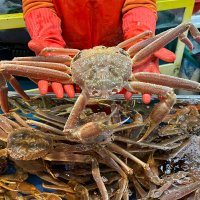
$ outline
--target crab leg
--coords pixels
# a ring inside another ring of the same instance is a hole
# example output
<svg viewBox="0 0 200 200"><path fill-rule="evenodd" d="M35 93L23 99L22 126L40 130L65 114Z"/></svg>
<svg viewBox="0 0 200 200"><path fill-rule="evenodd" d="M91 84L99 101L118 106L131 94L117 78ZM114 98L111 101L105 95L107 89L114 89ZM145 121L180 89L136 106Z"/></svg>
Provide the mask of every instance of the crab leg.
<svg viewBox="0 0 200 200"><path fill-rule="evenodd" d="M27 57L16 57L12 60L17 61L31 61L46 62L61 63L66 64L70 64L70 63L72 59L70 56L66 55L57 55L53 56L53 55L51 56L43 56Z"/></svg>
<svg viewBox="0 0 200 200"><path fill-rule="evenodd" d="M49 53L57 55L63 54L64 55L71 55L73 56L80 52L81 51L77 49L65 48L60 48L52 47L54 48L48 47L45 48L41 51L39 55L42 56L44 56Z"/></svg>
<svg viewBox="0 0 200 200"><path fill-rule="evenodd" d="M148 128L143 137L139 140L140 142L147 138L152 131L165 117L169 112L175 103L176 101L176 96L174 93L173 89L165 86L150 84L151 83L134 82L130 82L130 84L134 91L136 91L142 93L147 93L159 95L164 97L164 99L154 107L152 111L144 123L145 124L149 127Z"/></svg>
<svg viewBox="0 0 200 200"><path fill-rule="evenodd" d="M146 58L150 55L157 51L176 38L177 37L184 32L189 29L191 34L198 43L200 43L200 34L198 30L193 24L189 23L185 24L181 24L175 28L172 29L165 34L163 35L141 50L134 56L132 60L134 64L139 62Z"/></svg>
<svg viewBox="0 0 200 200"><path fill-rule="evenodd" d="M163 182L162 181L158 176L156 176L150 167L149 164L147 164L130 153L124 149L117 145L113 143L108 143L107 145L108 149L109 149L121 155L123 155L123 156L132 160L142 167L143 167L143 168L145 172L145 173L151 181L153 183L157 185L159 185Z"/></svg>
<svg viewBox="0 0 200 200"><path fill-rule="evenodd" d="M75 195L76 197L76 192L74 191L74 187L72 187L66 186L68 187L61 185L55 185L43 183L42 185L45 189L58 190L64 191L67 198L68 199L78 200L77 196L76 198ZM48 198L42 197L42 195L47 194L43 192L40 197L40 198L37 199L48 199L50 200L51 198L54 200L57 200L58 199L55 199L55 197L53 196L53 199L51 196ZM50 193L49 194L49 195L55 195L56 194ZM86 194L87 197L90 194ZM61 200L60 196L59 198L58 200L59 200ZM36 196L39 197L39 195Z"/></svg>
<svg viewBox="0 0 200 200"><path fill-rule="evenodd" d="M193 49L194 48L192 43L186 35L182 34L181 33L179 37L178 37L180 41L184 43L189 49L191 52Z"/></svg>
<svg viewBox="0 0 200 200"><path fill-rule="evenodd" d="M138 72L140 73L136 73L132 74L131 80L133 81L137 81L149 83L160 85L162 85L173 88L178 89L182 89L194 91L200 92L200 83L198 83L198 82L185 79L171 76L167 75L154 73L144 72Z"/></svg>
<svg viewBox="0 0 200 200"><path fill-rule="evenodd" d="M111 138L113 138L113 141L118 141L126 143L135 145L138 149L144 147L148 147L154 149L166 150L170 150L177 147L176 145L175 147L170 145L171 146L162 145L154 143L137 142L132 139L125 137L119 136L115 136L115 135Z"/></svg>
<svg viewBox="0 0 200 200"><path fill-rule="evenodd" d="M23 65L27 67L31 66L34 67L38 67L52 69L64 72L68 74L72 73L71 72L71 68L66 65L62 63L46 62L29 61L15 61L11 60L13 61L1 61L1 64L7 64L15 66L16 65Z"/></svg>
<svg viewBox="0 0 200 200"><path fill-rule="evenodd" d="M6 118L6 123L9 123L13 128L14 129L20 128L21 126L19 124L12 120L8 118ZM0 117L1 119L1 115Z"/></svg>
<svg viewBox="0 0 200 200"><path fill-rule="evenodd" d="M22 126L27 128L31 127L26 123L26 121L21 118L20 115L19 116L16 112L12 112L9 114L13 117L14 117L15 120Z"/></svg>
<svg viewBox="0 0 200 200"><path fill-rule="evenodd" d="M121 178L119 181L119 188L116 192L114 198L114 199L118 200L119 198L119 200L123 197L124 200L125 192L127 191L128 185L128 180L126 179Z"/></svg>
<svg viewBox="0 0 200 200"><path fill-rule="evenodd" d="M86 105L89 99L89 95L87 93L83 92L79 95L79 96L72 110L64 127L64 132L66 132L68 128L69 129L74 128L77 123L79 119L80 113L82 112Z"/></svg>
<svg viewBox="0 0 200 200"><path fill-rule="evenodd" d="M56 151L52 152L46 155L43 159L49 161L55 161L70 162L72 161L76 163L91 163L91 158L92 160L91 156L87 155L78 154L62 152L54 152Z"/></svg>
<svg viewBox="0 0 200 200"><path fill-rule="evenodd" d="M3 72L3 74L8 75L10 74L18 76L24 76L30 78L43 80L59 82L65 84L69 84L73 81L71 81L71 77L66 73L59 71L51 69L40 68L29 66L29 67L21 65L15 65L5 64L1 64L1 69Z"/></svg>
<svg viewBox="0 0 200 200"><path fill-rule="evenodd" d="M63 135L63 132L60 130L56 128L49 125L45 124L41 122L39 122L32 120L27 120L26 123L32 125L43 128L44 129L50 131L55 134L59 135Z"/></svg>
<svg viewBox="0 0 200 200"><path fill-rule="evenodd" d="M29 99L30 101L30 97L24 92L19 83L15 77L9 74L4 74L4 76L6 79L19 94L23 99L28 101Z"/></svg>
<svg viewBox="0 0 200 200"><path fill-rule="evenodd" d="M146 164L147 163L145 163L139 159L128 152L119 146L113 143L108 143L107 145L108 149L109 149L130 159L137 163L144 168L145 168Z"/></svg>
<svg viewBox="0 0 200 200"><path fill-rule="evenodd" d="M165 194L160 197L161 200L175 199L174 200L180 199L185 196L189 194L198 189L199 189L200 185L200 181L196 181L196 182L189 184L185 186L181 186L176 189L175 189L172 191L168 190L168 193Z"/></svg>
<svg viewBox="0 0 200 200"><path fill-rule="evenodd" d="M5 62L1 64L0 68L1 72L0 77L0 99L1 105L3 112L9 112L8 102L7 98L8 94L8 89L6 85L6 80L9 81L12 86L20 95L20 96L26 100L30 100L30 99L23 90L20 86L16 79L11 75L23 76L34 79L37 79L51 81L60 82L64 84L70 84L71 82L71 78L67 73L60 71L52 69L44 68L38 68L34 66L27 66L29 67L22 65L8 64ZM69 69L68 72L70 72Z"/></svg>
<svg viewBox="0 0 200 200"><path fill-rule="evenodd" d="M135 177L136 176L131 175L133 176L130 176L130 178L133 183L135 187L135 189L140 196L141 197L143 198L147 196L147 193L142 187L138 181Z"/></svg>
<svg viewBox="0 0 200 200"><path fill-rule="evenodd" d="M195 195L195 200L196 200L200 199L200 188L196 190Z"/></svg>
<svg viewBox="0 0 200 200"><path fill-rule="evenodd" d="M2 130L8 134L13 130L13 128L10 123L10 120L7 118L1 115L0 116L0 126Z"/></svg>
<svg viewBox="0 0 200 200"><path fill-rule="evenodd" d="M93 158L92 161L92 174L95 181L97 185L102 196L102 198L103 200L107 200L109 199L107 190L101 176L100 172L99 165L96 159Z"/></svg>
<svg viewBox="0 0 200 200"><path fill-rule="evenodd" d="M164 32L163 32L153 37L146 40L144 40L130 47L127 51L127 52L131 57L137 53L139 51L145 47L150 44L154 41L156 40L165 34L167 31L166 31Z"/></svg>
<svg viewBox="0 0 200 200"><path fill-rule="evenodd" d="M22 98L26 100L30 100L30 99L23 90L20 86L17 80L12 75L8 74L4 74L4 72L3 71L0 75L0 97L1 107L4 113L5 112L9 112L8 101L8 89L6 85L6 80L9 81L13 88L19 93Z"/></svg>
<svg viewBox="0 0 200 200"><path fill-rule="evenodd" d="M144 40L130 47L127 51L127 52L131 57L135 55L138 52L145 47L151 44L151 43L167 33L169 30L166 31L161 33L157 35L152 38L150 38L146 40ZM183 42L191 51L193 49L193 45L191 41L183 34L180 34L178 37L182 43Z"/></svg>
<svg viewBox="0 0 200 200"><path fill-rule="evenodd" d="M117 47L122 48L124 48L130 45L135 42L136 42L141 39L142 39L147 36L152 36L153 33L150 31L146 31L136 36L126 40L118 44Z"/></svg>
<svg viewBox="0 0 200 200"><path fill-rule="evenodd" d="M0 140L4 142L7 142L8 135L4 130L0 128ZM0 155L3 156L1 154L5 154L5 152L7 156L7 150L6 148L4 152L4 150L2 151L0 150Z"/></svg>
<svg viewBox="0 0 200 200"><path fill-rule="evenodd" d="M108 155L121 166L124 171L124 173L125 171L127 175L132 175L133 173L133 169L131 168L124 162L118 157L113 153L107 149L104 150L106 150Z"/></svg>
<svg viewBox="0 0 200 200"><path fill-rule="evenodd" d="M153 189L153 190L149 192L148 196L152 198L158 198L169 188L170 188L173 183L173 181L169 181L167 182L159 188L157 189Z"/></svg>
<svg viewBox="0 0 200 200"><path fill-rule="evenodd" d="M62 117L56 116L55 115L53 112L47 112L40 109L37 109L36 111L36 115L40 117L38 118L43 117L52 121L54 121L64 125L66 121L66 119Z"/></svg>
<svg viewBox="0 0 200 200"><path fill-rule="evenodd" d="M56 169L58 170L53 170L53 174L56 178L60 178L64 179L68 181L72 180L73 181L80 182L78 183L85 184L83 183L88 182L90 181L90 177L88 176L79 176L73 173L64 171L62 170Z"/></svg>
<svg viewBox="0 0 200 200"><path fill-rule="evenodd" d="M69 161L84 163L92 163L92 174L95 181L98 187L103 198L103 199L108 200L108 194L104 183L101 177L99 167L97 160L91 157L92 156L77 154L67 154L63 152L54 152L50 154L49 154L44 158L45 160L54 161L54 160L56 161L60 160L59 161L71 162Z"/></svg>
<svg viewBox="0 0 200 200"><path fill-rule="evenodd" d="M8 92L8 86L7 88L5 77L4 78L3 74L0 73L0 104L3 112L9 112L8 99L7 100Z"/></svg>
<svg viewBox="0 0 200 200"><path fill-rule="evenodd" d="M106 161L107 165L114 169L120 174L122 178L119 181L119 188L117 192L116 191L115 199L120 200L122 198L123 194L124 193L126 189L128 184L128 180L126 175L125 173L114 159L110 157L110 156L107 152L109 151L107 150L103 147L99 145L96 145L95 151L100 155L103 159L104 160Z"/></svg>

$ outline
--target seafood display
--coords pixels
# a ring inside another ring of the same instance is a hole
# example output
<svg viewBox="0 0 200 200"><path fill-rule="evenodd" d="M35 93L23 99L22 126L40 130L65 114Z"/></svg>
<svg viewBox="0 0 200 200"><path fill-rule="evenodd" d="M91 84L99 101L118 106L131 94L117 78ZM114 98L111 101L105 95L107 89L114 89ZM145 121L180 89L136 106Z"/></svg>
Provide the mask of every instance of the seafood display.
<svg viewBox="0 0 200 200"><path fill-rule="evenodd" d="M199 155L200 141L199 137L200 125L199 104L176 105L176 96L173 89L178 88L200 92L200 83L167 75L145 72L132 73L132 67L142 63L151 55L177 37L192 50L192 43L183 34L187 29L198 43L200 43L200 33L192 24L187 23L155 36L148 31L121 43L114 47L97 46L92 49L81 50L73 49L45 48L39 56L15 58L11 61L0 61L0 99L2 111L0 118L0 138L2 142L0 153L1 164L0 169L0 195L5 199L95 199L114 199L118 200L131 198L130 193L134 192L136 199L151 199L199 199L200 193L200 180ZM35 96L30 98L20 87L15 76L22 76L27 77L37 83L40 80L55 81L64 84L78 84L82 91L77 99L69 100L70 99L57 100L50 96L45 97ZM138 104L133 100L126 102L122 100L109 100L110 96L114 95L124 88L129 92L148 93L158 95L161 99L147 112L141 112L142 104ZM44 180L42 187L49 190L42 192L35 186L27 181L30 173ZM8 98L7 80L22 98ZM15 166L15 172L11 174L4 173L8 164ZM150 38L131 46L131 44L147 36ZM52 57L45 57L47 53L52 53ZM176 162L176 167L168 168Z"/></svg>
<svg viewBox="0 0 200 200"><path fill-rule="evenodd" d="M77 130L78 130L86 123L95 122L112 128L112 133L107 133L105 138L104 134L95 142L91 141L84 142L74 141L63 133L65 122L69 116L75 102L76 101L67 99L57 100L50 96L45 97L33 96L31 101L24 103L20 97L11 97L12 101L18 103L10 105L10 112L0 115L1 130L0 134L0 138L3 144L0 151L0 158L6 160L1 165L4 170L0 176L1 197L13 199L144 199L199 199L200 175L200 137L199 132L200 128L199 124L200 120L199 108L199 104L189 104L177 103L173 108L169 114L167 114L162 123L153 130L148 140L143 141L139 141L140 135L145 132L145 126L144 122L153 108L153 104L149 108L140 102L135 100L128 101L120 100L90 99L86 107L81 114ZM43 192L29 182L28 178L31 174L45 181L42 185ZM8 165L13 165L16 169L15 173L9 174L5 173L5 166L8 170ZM50 192L46 192L45 189L54 189ZM24 194L23 198L20 194Z"/></svg>

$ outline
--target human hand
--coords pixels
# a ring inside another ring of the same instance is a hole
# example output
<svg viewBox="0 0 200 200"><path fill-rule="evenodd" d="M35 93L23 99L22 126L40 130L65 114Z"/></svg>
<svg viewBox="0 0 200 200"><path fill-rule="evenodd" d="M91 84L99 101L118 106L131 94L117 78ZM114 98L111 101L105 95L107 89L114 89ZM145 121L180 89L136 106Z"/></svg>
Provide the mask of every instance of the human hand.
<svg viewBox="0 0 200 200"><path fill-rule="evenodd" d="M138 6L140 7L135 7L131 9L123 15L123 24L122 28L123 28L124 37L126 40L133 37L138 35L146 31L150 31L154 34L155 34L156 22L157 15L156 14L156 8L154 7L148 7ZM175 59L175 54L172 52L164 48L162 48L151 56L148 57L142 64L134 65L133 68L133 73L140 72L145 72L160 73L158 60L160 59L167 62L173 62ZM143 102L147 104L149 103L151 99L151 95L149 94L143 94L142 97ZM133 93L128 91L123 91L125 99L129 100L132 97ZM146 39L148 38L143 38ZM133 45L132 43L131 46Z"/></svg>
<svg viewBox="0 0 200 200"><path fill-rule="evenodd" d="M39 80L37 84L41 95L45 95L49 92L53 91L58 99L64 98L63 97L65 92L69 98L74 98L75 94L74 86L72 85L62 85L61 83L55 82L49 82L45 80ZM28 45L29 45L29 48L35 52L37 54L38 54L46 47L50 45L46 42L38 41L31 40ZM56 44L52 44L51 47L57 47L62 48L62 47ZM48 53L43 56L51 56L54 54L52 53Z"/></svg>
<svg viewBox="0 0 200 200"><path fill-rule="evenodd" d="M173 62L176 58L175 54L172 52L164 48L162 48L153 54L153 55L146 59L146 60L144 63L136 65L134 65L132 71L133 73L140 72L145 72L160 73L159 66L159 59L160 59L166 62ZM142 99L143 103L148 104L150 103L151 99L151 94L142 94ZM129 100L133 97L132 96L134 93L127 91L125 91L124 96L126 100Z"/></svg>
<svg viewBox="0 0 200 200"><path fill-rule="evenodd" d="M58 17L52 9L48 8L38 8L30 11L25 14L25 19L26 27L28 31L31 38L31 40L28 44L29 48L37 55L45 48L47 47L51 47L64 48L66 44L62 37L61 22L60 18ZM39 90L42 95L46 95L48 91L53 91L55 94L57 98L63 98L64 94L64 90L70 98L73 98L75 94L73 85L62 85L61 83L53 82L52 83L45 80L40 80L36 82L38 83ZM46 56L51 56L50 52L49 54L43 55Z"/></svg>

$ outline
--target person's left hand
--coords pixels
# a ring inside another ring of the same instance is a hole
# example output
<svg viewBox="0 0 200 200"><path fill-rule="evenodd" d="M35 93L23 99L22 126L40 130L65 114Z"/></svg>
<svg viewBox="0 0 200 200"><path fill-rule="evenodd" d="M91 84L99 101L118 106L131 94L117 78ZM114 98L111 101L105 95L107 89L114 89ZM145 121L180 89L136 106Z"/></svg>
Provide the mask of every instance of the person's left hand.
<svg viewBox="0 0 200 200"><path fill-rule="evenodd" d="M133 70L132 68L133 73L140 72L145 72L160 73L159 66L159 59L160 59L166 62L173 62L176 58L175 54L174 53L170 51L165 48L162 48L156 52L151 56L143 63L138 65L133 66ZM148 104L150 103L151 99L151 94L142 94L142 97L143 103ZM133 93L128 91L125 91L124 96L126 100L128 100L132 98Z"/></svg>

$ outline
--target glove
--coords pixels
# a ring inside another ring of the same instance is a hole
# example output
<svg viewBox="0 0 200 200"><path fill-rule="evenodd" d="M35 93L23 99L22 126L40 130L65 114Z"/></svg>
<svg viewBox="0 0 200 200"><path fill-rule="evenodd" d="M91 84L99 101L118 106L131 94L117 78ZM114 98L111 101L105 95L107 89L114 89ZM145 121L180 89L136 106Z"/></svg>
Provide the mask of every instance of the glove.
<svg viewBox="0 0 200 200"><path fill-rule="evenodd" d="M37 55L46 47L54 47L63 48L66 46L65 42L62 37L61 22L58 16L49 8L40 8L32 10L30 12L25 15L25 21L27 29L31 37L31 40L28 44L29 48ZM73 85L66 85L62 86L62 84L57 82L49 83L49 82L45 80L41 80L38 82L38 86L40 93L45 96L50 89L49 85L51 85L52 89L55 94L57 98L63 98L64 94L64 90L70 98L73 98L75 94ZM52 55L47 55L50 56Z"/></svg>
<svg viewBox="0 0 200 200"><path fill-rule="evenodd" d="M125 40L135 36L147 30L151 30L153 34L155 34L156 22L156 14L152 11L149 9L145 7L138 7L130 10L123 16L123 23L122 30L123 28L124 38ZM145 63L141 64L142 65L133 66L133 73L136 72L147 72L160 73L159 68L159 59L161 59L167 62L173 62L175 59L175 54L172 52L164 48L162 48L147 59ZM142 97L143 102L146 104L150 103L151 99L151 95L149 94L143 94ZM128 100L132 97L133 93L125 90L124 95L125 99Z"/></svg>
<svg viewBox="0 0 200 200"><path fill-rule="evenodd" d="M174 53L170 51L165 48L162 48L156 52L151 56L147 59L145 63L139 65L133 66L132 72L134 73L139 72L145 72L160 73L159 66L159 59L160 59L166 62L173 62L176 58L175 54ZM148 104L150 103L151 99L151 95L149 94L143 94L142 97L143 103ZM128 100L132 98L133 93L128 91L125 91L124 96L126 100Z"/></svg>

